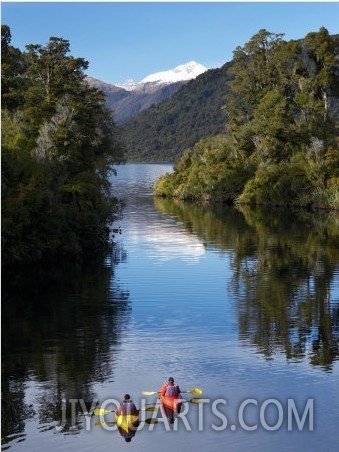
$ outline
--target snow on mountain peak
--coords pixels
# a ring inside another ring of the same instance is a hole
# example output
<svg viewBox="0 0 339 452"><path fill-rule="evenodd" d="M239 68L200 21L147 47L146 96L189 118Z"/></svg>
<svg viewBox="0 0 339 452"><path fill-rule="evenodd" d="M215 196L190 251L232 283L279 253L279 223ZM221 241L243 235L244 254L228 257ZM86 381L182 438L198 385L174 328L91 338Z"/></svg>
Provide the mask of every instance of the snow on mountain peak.
<svg viewBox="0 0 339 452"><path fill-rule="evenodd" d="M120 88L122 88L128 91L130 91L134 89L137 85L138 84L136 81L135 83L133 79L128 79L125 83L119 84L118 83L114 85Z"/></svg>
<svg viewBox="0 0 339 452"><path fill-rule="evenodd" d="M181 81L188 81L195 78L199 75L207 71L207 68L200 64L193 61L188 62L188 63L178 66L173 69L152 74L142 79L140 83L158 83L160 84L173 83Z"/></svg>

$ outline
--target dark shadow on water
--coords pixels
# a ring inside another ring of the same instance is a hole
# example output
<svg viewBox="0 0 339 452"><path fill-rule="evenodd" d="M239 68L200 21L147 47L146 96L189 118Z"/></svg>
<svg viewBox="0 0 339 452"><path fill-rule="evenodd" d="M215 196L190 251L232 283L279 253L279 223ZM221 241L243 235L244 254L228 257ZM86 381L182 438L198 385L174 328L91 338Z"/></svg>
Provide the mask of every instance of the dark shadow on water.
<svg viewBox="0 0 339 452"><path fill-rule="evenodd" d="M93 383L103 381L114 373L115 346L119 340L123 323L129 318L131 310L128 293L121 289L114 281L114 269L116 257L113 251L109 251L106 255L90 259L83 263L51 262L10 271L4 271L2 275L2 436L4 445L10 440L11 435L24 432L26 420L34 417L39 419L39 424L49 426L52 422L60 424L62 415L62 399L82 399L89 410L96 396L92 389ZM39 393L39 399L28 405L24 399L28 381L32 381L41 386ZM81 422L77 419L71 421L71 408L68 403L66 414L67 420L65 431L74 423L81 429ZM81 408L77 405L76 414Z"/></svg>

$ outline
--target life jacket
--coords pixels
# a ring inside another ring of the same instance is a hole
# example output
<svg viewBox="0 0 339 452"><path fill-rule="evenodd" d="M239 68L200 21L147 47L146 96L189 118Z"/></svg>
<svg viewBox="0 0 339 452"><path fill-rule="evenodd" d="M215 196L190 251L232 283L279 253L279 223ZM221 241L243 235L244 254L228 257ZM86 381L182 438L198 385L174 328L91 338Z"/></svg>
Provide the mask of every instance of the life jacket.
<svg viewBox="0 0 339 452"><path fill-rule="evenodd" d="M136 409L134 403L131 401L123 401L121 404L121 414L124 415L131 415L136 414Z"/></svg>
<svg viewBox="0 0 339 452"><path fill-rule="evenodd" d="M166 385L166 389L165 396L168 397L178 397L179 395L179 389L177 385L173 384L168 384Z"/></svg>

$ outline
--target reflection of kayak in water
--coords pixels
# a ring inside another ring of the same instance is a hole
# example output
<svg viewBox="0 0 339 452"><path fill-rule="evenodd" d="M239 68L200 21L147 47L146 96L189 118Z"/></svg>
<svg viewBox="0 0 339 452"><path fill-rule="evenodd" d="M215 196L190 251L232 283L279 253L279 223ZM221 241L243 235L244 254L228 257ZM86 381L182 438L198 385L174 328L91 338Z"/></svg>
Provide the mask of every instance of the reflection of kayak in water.
<svg viewBox="0 0 339 452"><path fill-rule="evenodd" d="M172 423L174 422L174 416L179 413L182 405L184 401L182 398L174 397L168 397L161 395L160 396L164 412L167 418L169 418Z"/></svg>
<svg viewBox="0 0 339 452"><path fill-rule="evenodd" d="M119 415L115 414L115 419L118 426L126 432L128 433L130 431L135 431L139 424L139 414L127 415Z"/></svg>

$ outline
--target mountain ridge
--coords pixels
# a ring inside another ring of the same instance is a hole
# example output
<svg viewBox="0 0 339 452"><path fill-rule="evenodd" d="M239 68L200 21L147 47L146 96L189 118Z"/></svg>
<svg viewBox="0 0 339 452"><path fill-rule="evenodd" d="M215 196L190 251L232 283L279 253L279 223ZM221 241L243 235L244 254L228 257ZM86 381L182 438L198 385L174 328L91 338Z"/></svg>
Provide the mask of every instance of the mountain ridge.
<svg viewBox="0 0 339 452"><path fill-rule="evenodd" d="M140 83L156 82L160 84L165 83L173 83L181 81L188 81L194 79L201 74L209 70L204 66L192 60L186 63L169 70L155 73L148 76L143 79Z"/></svg>
<svg viewBox="0 0 339 452"><path fill-rule="evenodd" d="M136 82L132 79L128 79L125 83L118 84L120 83L113 84L116 86L124 89L128 91L143 90L143 85L151 83L154 83L158 85L169 84L185 81L189 81L195 78L202 73L209 69L193 60L186 63L180 65L168 70L153 73L143 78L140 82Z"/></svg>
<svg viewBox="0 0 339 452"><path fill-rule="evenodd" d="M89 76L85 77L89 85L103 91L107 100L107 106L114 112L115 120L119 126L135 118L140 112L169 98L182 86L208 70L206 67L194 61L189 62L169 70L155 73L149 75L139 82L136 83L129 79L125 84L113 84L101 81Z"/></svg>

